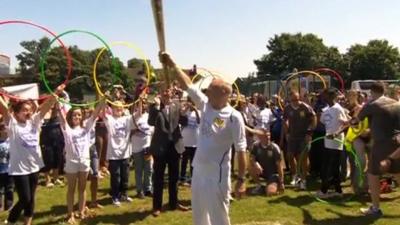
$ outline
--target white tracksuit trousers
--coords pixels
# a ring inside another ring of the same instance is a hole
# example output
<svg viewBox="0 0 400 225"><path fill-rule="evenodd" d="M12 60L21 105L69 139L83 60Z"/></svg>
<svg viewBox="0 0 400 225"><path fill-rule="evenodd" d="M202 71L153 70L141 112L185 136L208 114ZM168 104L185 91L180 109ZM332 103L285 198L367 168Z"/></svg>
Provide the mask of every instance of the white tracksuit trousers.
<svg viewBox="0 0 400 225"><path fill-rule="evenodd" d="M192 188L192 203L193 221L194 225L230 225L229 212L230 179L230 173L229 169L222 169L225 171L217 171L211 175L199 172L200 170L194 169L191 186Z"/></svg>

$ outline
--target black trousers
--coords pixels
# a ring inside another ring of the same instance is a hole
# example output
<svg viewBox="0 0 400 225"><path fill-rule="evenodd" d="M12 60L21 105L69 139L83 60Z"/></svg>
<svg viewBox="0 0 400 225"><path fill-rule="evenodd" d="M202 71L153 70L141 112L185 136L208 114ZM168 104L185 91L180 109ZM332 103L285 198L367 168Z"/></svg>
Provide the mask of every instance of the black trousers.
<svg viewBox="0 0 400 225"><path fill-rule="evenodd" d="M111 191L110 193L113 199L118 199L122 197L122 196L126 197L127 195L129 176L129 159L123 159L119 160L109 160L109 167L110 177Z"/></svg>
<svg viewBox="0 0 400 225"><path fill-rule="evenodd" d="M163 155L159 156L153 156L154 160L153 186L154 191L153 196L153 210L161 210L162 208L163 191L164 183L164 176L166 167L168 166L168 183L169 201L169 205L170 209L176 209L178 204L178 198L177 196L178 192L177 185L179 174L179 155L176 151L173 142L170 142L166 147L166 151Z"/></svg>
<svg viewBox="0 0 400 225"><path fill-rule="evenodd" d="M9 214L8 221L11 223L16 223L22 211L24 211L24 217L33 217L35 200L35 194L38 182L39 173L30 173L32 174L24 175L12 176L15 184L15 188L18 196L18 202L14 205Z"/></svg>
<svg viewBox="0 0 400 225"><path fill-rule="evenodd" d="M321 173L322 161L323 154L325 153L324 140L322 139L323 140L315 141L313 144L312 142L309 155L310 167L310 173L319 177ZM325 132L320 132L316 131L313 135L313 139L323 136L325 136Z"/></svg>
<svg viewBox="0 0 400 225"><path fill-rule="evenodd" d="M192 164L196 149L196 147L185 147L185 151L182 155L181 165L180 170L180 178L183 182L185 180L186 176L187 165L189 162L190 170L190 177L191 177L193 173L193 169Z"/></svg>
<svg viewBox="0 0 400 225"><path fill-rule="evenodd" d="M3 202L3 200L4 200L4 210L8 210L12 206L13 202L13 196L14 186L12 177L6 173L1 173L0 176L0 197L1 197L4 196L4 199L2 199L0 198L0 209Z"/></svg>
<svg viewBox="0 0 400 225"><path fill-rule="evenodd" d="M321 178L322 181L321 190L324 193L326 193L330 187L330 186L334 186L336 192L341 193L342 193L340 173L340 166L342 151L340 150L330 149L326 148L323 153L323 155Z"/></svg>

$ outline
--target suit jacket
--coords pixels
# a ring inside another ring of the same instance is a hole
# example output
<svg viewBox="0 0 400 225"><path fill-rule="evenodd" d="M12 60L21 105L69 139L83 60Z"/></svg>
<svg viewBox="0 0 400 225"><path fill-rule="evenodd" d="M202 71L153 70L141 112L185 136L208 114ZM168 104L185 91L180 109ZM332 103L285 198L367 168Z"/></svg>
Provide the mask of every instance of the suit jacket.
<svg viewBox="0 0 400 225"><path fill-rule="evenodd" d="M148 124L154 127L154 133L151 141L150 150L151 154L155 156L163 156L167 151L171 141L175 144L182 138L181 131L179 124L183 125L187 124L187 118L180 115L181 105L177 102L172 102L169 106L169 113L167 114L165 107L162 103L159 110L154 105L150 105L149 112Z"/></svg>

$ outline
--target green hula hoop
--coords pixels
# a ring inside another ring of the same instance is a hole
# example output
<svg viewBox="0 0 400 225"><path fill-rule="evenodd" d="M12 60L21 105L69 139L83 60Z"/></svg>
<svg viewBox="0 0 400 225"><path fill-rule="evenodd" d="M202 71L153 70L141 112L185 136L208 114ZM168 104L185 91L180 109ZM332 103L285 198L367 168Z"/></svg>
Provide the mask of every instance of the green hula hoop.
<svg viewBox="0 0 400 225"><path fill-rule="evenodd" d="M357 182L360 188L362 186L364 182L363 171L361 167L359 159L353 147L352 146L350 150L345 148L346 149L345 151L349 153L353 158L355 162L356 169L358 170L359 174L358 178L358 182ZM307 152L309 152L311 148L311 144L317 141L323 140L326 136L322 136L314 139L309 143L306 145L300 156L300 163L299 161L297 168L301 175L305 172L301 169L302 167L302 163ZM310 195L320 202L324 203L335 204L346 202L354 197L354 194L340 201L334 201L336 202L329 201L319 198L311 193L312 192L307 190ZM344 145L346 140L342 140L335 138L331 140L334 140Z"/></svg>
<svg viewBox="0 0 400 225"><path fill-rule="evenodd" d="M45 68L46 60L48 53L51 48L51 45L57 40L63 36L68 34L75 33L82 33L87 34L93 37L94 37L104 44L107 49L110 53L112 58L112 65L114 73L114 74L118 74L118 69L120 69L116 63L114 56L109 46L104 40L103 38L96 34L88 31L82 30L69 30L62 33L55 37L50 41L49 46L42 54L40 58L40 76L43 81L45 86L49 93L53 95L54 96L56 96L55 92L51 89L45 75ZM57 98L60 102L64 104L68 104L74 107L81 107L92 106L96 104L101 100L99 99L97 100L92 102L86 103L72 103L63 99L64 98ZM115 81L115 79L113 79L113 84Z"/></svg>

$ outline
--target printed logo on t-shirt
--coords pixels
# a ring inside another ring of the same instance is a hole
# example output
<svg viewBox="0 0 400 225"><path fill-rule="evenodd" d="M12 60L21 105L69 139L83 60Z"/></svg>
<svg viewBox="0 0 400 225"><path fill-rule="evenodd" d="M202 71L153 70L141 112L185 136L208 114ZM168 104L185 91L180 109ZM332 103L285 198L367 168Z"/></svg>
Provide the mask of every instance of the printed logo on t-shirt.
<svg viewBox="0 0 400 225"><path fill-rule="evenodd" d="M187 127L193 129L197 129L198 127L197 119L193 117L189 117L188 119L188 123Z"/></svg>
<svg viewBox="0 0 400 225"><path fill-rule="evenodd" d="M0 164L4 164L8 163L9 157L9 144L6 142L4 142L0 144Z"/></svg>
<svg viewBox="0 0 400 225"><path fill-rule="evenodd" d="M299 115L300 113L300 117L304 118L305 116L305 112L304 111L300 111Z"/></svg>
<svg viewBox="0 0 400 225"><path fill-rule="evenodd" d="M152 134L150 132L150 128L147 122L143 121L138 121L140 122L137 122L138 129L143 133L145 133L142 135L148 135Z"/></svg>
<svg viewBox="0 0 400 225"><path fill-rule="evenodd" d="M33 128L29 130L22 129L20 130L18 138L19 138L21 143L24 148L32 150L36 149L39 144L39 139L37 133L37 129Z"/></svg>
<svg viewBox="0 0 400 225"><path fill-rule="evenodd" d="M326 112L323 116L322 120L324 121L325 127L330 127L333 120L333 118L331 114L327 113Z"/></svg>
<svg viewBox="0 0 400 225"><path fill-rule="evenodd" d="M72 136L72 142L75 147L75 150L79 152L77 152L80 156L83 152L85 147L86 141L85 136L85 132L83 131L80 132Z"/></svg>
<svg viewBox="0 0 400 225"><path fill-rule="evenodd" d="M125 123L120 123L116 122L114 125L114 130L115 132L114 137L119 138L127 137L126 136L126 130L124 124Z"/></svg>
<svg viewBox="0 0 400 225"><path fill-rule="evenodd" d="M217 116L214 120L214 125L216 125L216 127L220 128L224 127L225 123L225 120L222 119L218 117Z"/></svg>

